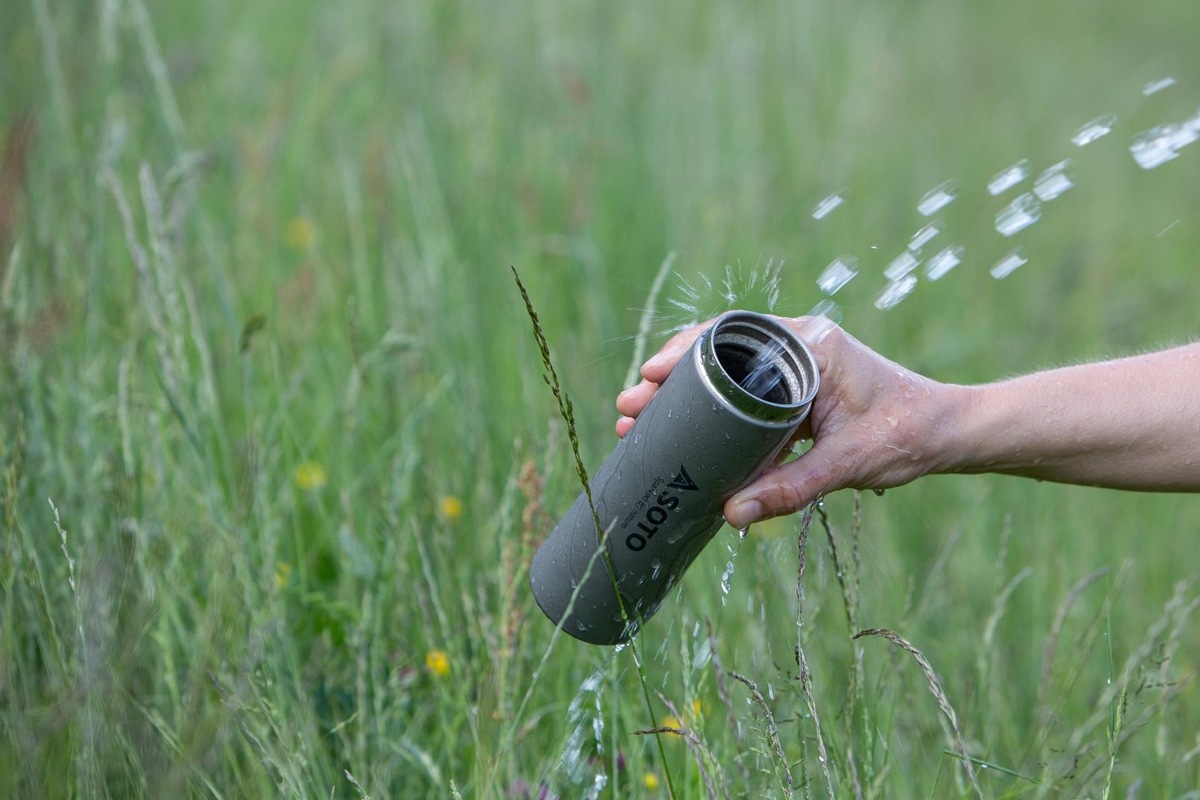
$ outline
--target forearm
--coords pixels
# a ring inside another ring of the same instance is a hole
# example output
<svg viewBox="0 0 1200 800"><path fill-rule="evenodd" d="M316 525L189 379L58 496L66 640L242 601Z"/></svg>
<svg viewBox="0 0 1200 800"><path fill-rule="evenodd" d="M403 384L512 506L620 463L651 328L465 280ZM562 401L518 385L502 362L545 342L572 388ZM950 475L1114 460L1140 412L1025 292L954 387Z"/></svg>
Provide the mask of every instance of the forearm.
<svg viewBox="0 0 1200 800"><path fill-rule="evenodd" d="M932 472L998 472L1060 482L1152 491L1200 491L1200 342L1155 353L1040 372L992 384L973 387L945 387L946 414L938 425L939 463L932 465Z"/></svg>

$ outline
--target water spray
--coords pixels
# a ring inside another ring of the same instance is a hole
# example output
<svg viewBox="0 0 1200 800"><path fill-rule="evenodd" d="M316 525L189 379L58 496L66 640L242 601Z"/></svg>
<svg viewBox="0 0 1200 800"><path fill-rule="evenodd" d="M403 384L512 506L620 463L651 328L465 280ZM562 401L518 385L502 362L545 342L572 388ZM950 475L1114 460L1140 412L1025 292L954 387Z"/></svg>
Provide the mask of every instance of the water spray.
<svg viewBox="0 0 1200 800"><path fill-rule="evenodd" d="M693 345L589 483L601 530L583 492L535 554L531 567L531 585L537 602L550 619L575 638L594 644L618 644L627 640L654 612L721 526L723 503L773 463L808 414L820 380L815 358L799 337L778 319L750 312L734 311L722 315Z"/></svg>

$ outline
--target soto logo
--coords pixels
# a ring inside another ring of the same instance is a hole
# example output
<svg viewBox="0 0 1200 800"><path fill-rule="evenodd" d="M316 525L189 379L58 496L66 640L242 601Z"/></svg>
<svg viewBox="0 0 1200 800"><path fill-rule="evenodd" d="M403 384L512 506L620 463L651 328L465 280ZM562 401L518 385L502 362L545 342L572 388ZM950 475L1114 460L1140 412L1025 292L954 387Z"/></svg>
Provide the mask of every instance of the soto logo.
<svg viewBox="0 0 1200 800"><path fill-rule="evenodd" d="M690 477L685 467L681 463L679 471L667 485L667 487L654 498L654 503L649 506L636 526L642 533L632 532L626 538L626 545L632 551L638 552L645 548L650 539L654 538L663 523L667 521L669 512L676 511L681 503L679 492L699 491L699 487Z"/></svg>

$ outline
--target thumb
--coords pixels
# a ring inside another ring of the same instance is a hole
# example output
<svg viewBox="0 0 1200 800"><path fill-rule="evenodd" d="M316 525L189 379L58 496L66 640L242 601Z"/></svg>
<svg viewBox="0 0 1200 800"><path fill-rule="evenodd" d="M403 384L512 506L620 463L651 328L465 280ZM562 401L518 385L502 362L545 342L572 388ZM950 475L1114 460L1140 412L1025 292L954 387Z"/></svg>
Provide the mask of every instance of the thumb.
<svg viewBox="0 0 1200 800"><path fill-rule="evenodd" d="M727 522L734 528L742 529L754 522L796 512L827 493L843 487L841 460L833 457L837 449L828 445L823 447L819 441L813 448L795 460L763 474L727 501L724 509Z"/></svg>

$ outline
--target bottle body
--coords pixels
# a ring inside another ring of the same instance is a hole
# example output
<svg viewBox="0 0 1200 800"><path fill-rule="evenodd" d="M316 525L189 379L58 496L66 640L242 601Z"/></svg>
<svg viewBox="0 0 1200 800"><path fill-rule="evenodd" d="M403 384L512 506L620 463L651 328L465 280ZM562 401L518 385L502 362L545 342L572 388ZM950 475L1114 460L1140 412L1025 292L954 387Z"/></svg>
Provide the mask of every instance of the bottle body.
<svg viewBox="0 0 1200 800"><path fill-rule="evenodd" d="M597 528L586 494L582 493L534 556L530 583L538 603L549 618L574 637L596 644L617 644L629 638L640 623L652 615L687 568L722 525L724 501L772 464L804 419L817 389L818 372L814 357L792 331L773 318L747 312L731 312L719 318L694 344L589 483L601 530Z"/></svg>

